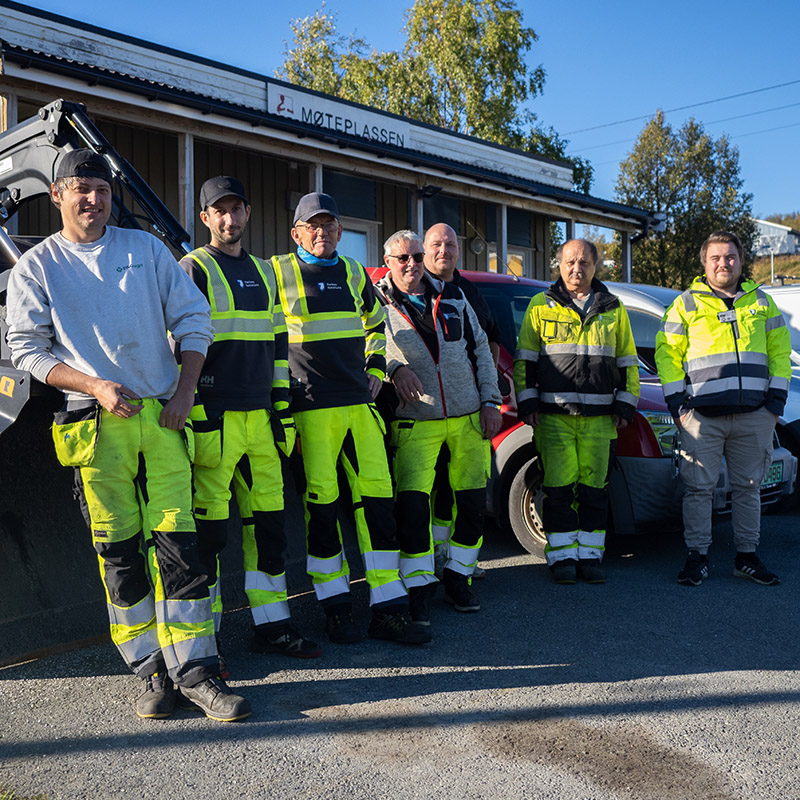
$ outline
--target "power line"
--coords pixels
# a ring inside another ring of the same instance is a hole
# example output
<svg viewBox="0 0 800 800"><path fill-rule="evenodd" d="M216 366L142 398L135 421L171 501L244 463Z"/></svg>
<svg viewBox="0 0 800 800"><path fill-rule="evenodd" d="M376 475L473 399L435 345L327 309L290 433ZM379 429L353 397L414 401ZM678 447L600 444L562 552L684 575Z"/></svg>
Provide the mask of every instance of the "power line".
<svg viewBox="0 0 800 800"><path fill-rule="evenodd" d="M749 136L765 133L773 131L780 130L792 127L800 126L800 122L794 123L753 132L738 135L729 137L729 138L733 139L742 138Z"/></svg>
<svg viewBox="0 0 800 800"><path fill-rule="evenodd" d="M733 99L800 83L800 79L731 95L710 100L665 110L664 114L698 107ZM618 125L650 118L654 115L652 113L635 117L567 132L562 135L566 136L581 133Z"/></svg>
<svg viewBox="0 0 800 800"><path fill-rule="evenodd" d="M726 122L759 115L789 108L800 106L800 103L793 103L785 105L748 113L735 116L701 123L705 126ZM587 150L596 149L626 143L633 141L635 137L627 137L627 138L601 144L590 145L579 149L581 153ZM779 128L766 129L769 130L775 130ZM751 134L741 134L746 136Z"/></svg>
<svg viewBox="0 0 800 800"><path fill-rule="evenodd" d="M785 129L800 126L800 122L783 125L742 134L738 134L734 136L728 136L729 139L737 139ZM620 158L594 164L592 164L593 167L597 167L615 163L619 163L622 159ZM608 143L609 145L623 143L633 141L630 139L619 142Z"/></svg>

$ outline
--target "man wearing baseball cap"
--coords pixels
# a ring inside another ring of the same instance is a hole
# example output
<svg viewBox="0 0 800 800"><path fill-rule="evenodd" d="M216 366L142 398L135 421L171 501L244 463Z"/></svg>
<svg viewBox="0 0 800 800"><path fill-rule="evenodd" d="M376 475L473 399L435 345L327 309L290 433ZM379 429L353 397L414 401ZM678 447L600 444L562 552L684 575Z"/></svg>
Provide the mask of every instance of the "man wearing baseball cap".
<svg viewBox="0 0 800 800"><path fill-rule="evenodd" d="M353 618L348 566L337 521L337 462L343 466L351 487L356 529L369 589L372 614L368 632L370 637L417 645L430 640L430 629L410 619L407 594L399 576L399 553L393 518L392 489L384 445L384 426L373 403L385 374L385 316L366 272L360 263L336 252L343 231L337 204L329 194L315 192L304 195L296 207L291 235L297 252L272 257L289 335L292 409L301 443L306 483L307 563L317 597L326 613L326 631L331 642L343 643L357 642L361 634Z"/></svg>
<svg viewBox="0 0 800 800"><path fill-rule="evenodd" d="M193 422L195 443L193 508L197 527L201 557L208 573L217 632L222 615L218 556L226 543L229 520L230 485L233 479L243 525L245 584L253 621L254 634L251 650L309 659L322 655L319 645L302 637L290 624L284 558L285 547L283 482L280 452L290 456L296 433L289 407L288 339L272 264L247 253L240 243L252 210L242 183L234 177L218 176L205 181L200 190L201 220L209 230L211 242L187 255L180 263L210 302L215 335L199 379L196 402L190 416Z"/></svg>
<svg viewBox="0 0 800 800"><path fill-rule="evenodd" d="M62 229L25 253L13 270L8 289L8 339L14 365L64 392L66 403L56 417L52 434L60 463L75 468L75 486L91 532L107 597L112 639L128 665L144 682L144 691L136 702L136 713L143 718L168 717L175 709L176 687L211 718L230 722L250 715L250 703L233 693L220 678L207 580L200 560L191 508L191 474L184 429L207 348L213 337L207 303L160 240L145 232L108 226L112 207L111 172L104 158L86 149L68 152L58 164L50 198L61 213ZM180 372L167 340L168 329L181 347L183 364Z"/></svg>

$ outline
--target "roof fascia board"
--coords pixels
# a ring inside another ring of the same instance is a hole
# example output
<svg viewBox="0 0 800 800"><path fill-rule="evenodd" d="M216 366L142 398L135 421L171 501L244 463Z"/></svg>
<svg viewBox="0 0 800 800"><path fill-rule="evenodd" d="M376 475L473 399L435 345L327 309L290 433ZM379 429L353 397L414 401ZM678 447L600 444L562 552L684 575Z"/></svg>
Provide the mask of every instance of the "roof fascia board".
<svg viewBox="0 0 800 800"><path fill-rule="evenodd" d="M239 73L217 67L210 62L191 61L183 55L155 48L151 45L129 37L111 36L110 32L90 26L81 27L74 21L48 14L18 11L14 8L3 7L0 11L2 39L14 45L72 60L83 64L120 72L124 71L133 76L169 87L176 84L189 91L265 111L266 107L266 89L263 78ZM86 27L91 28L92 37L87 36Z"/></svg>

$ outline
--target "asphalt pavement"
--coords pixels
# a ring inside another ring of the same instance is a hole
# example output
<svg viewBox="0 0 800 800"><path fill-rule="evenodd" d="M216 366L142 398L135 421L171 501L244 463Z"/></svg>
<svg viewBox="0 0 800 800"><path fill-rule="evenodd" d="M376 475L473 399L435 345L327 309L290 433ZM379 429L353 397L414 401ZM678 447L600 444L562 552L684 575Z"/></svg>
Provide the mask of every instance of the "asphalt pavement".
<svg viewBox="0 0 800 800"><path fill-rule="evenodd" d="M709 577L700 587L679 587L674 578L686 555L679 535L667 534L612 540L607 561L608 584L555 586L541 560L521 552L511 536L489 528L481 560L488 576L474 585L483 607L478 614L458 614L438 597L433 606L433 643L418 648L368 640L356 645L332 645L324 639L323 622L298 556L291 563L292 609L297 628L324 644L323 657L306 661L248 653L249 615L245 608L226 613L221 637L234 674L230 684L252 701L254 715L240 723L218 723L183 710L168 720L138 720L131 705L140 688L109 643L0 669L0 787L53 800L98 800L166 797L170 800L300 798L452 798L594 800L743 800L800 797L797 732L800 727L800 678L797 642L800 584L800 512L764 517L760 557L783 578L780 586L766 588L732 576L733 548L729 522L716 525ZM366 631L366 586L361 578L354 582L357 611ZM227 591L236 607L241 593L229 575Z"/></svg>

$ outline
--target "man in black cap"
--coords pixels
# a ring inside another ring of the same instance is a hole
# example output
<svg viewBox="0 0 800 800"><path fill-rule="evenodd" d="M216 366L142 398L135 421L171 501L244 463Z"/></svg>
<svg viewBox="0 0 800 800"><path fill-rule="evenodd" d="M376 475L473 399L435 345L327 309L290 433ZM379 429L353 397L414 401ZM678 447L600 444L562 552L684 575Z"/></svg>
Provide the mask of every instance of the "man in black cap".
<svg viewBox="0 0 800 800"><path fill-rule="evenodd" d="M306 487L308 570L326 615L326 632L333 643L357 642L361 636L352 616L349 573L337 520L337 461L343 465L351 487L356 528L370 593L372 616L368 632L371 637L416 645L430 640L430 629L411 620L408 610L408 596L399 576L399 553L393 518L392 489L384 445L384 426L373 403L385 374L384 313L365 270L357 261L339 255L336 248L343 231L337 204L332 196L314 191L299 200L291 233L297 251L272 258L289 335L292 407L302 448Z"/></svg>
<svg viewBox="0 0 800 800"><path fill-rule="evenodd" d="M322 648L303 637L290 625L284 559L285 548L283 483L279 449L288 457L294 445L295 429L289 409L288 339L272 264L247 253L240 243L252 210L242 184L234 177L218 176L207 180L200 189L201 220L210 232L211 242L187 255L180 263L210 302L214 336L199 379L196 402L190 416L194 425L195 457L193 508L197 527L201 557L207 569L217 632L222 614L218 555L226 544L232 479L235 487L242 519L245 583L255 629L251 650L305 658L320 657Z"/></svg>
<svg viewBox="0 0 800 800"><path fill-rule="evenodd" d="M54 423L55 448L62 465L75 467L75 484L99 560L114 641L127 664L146 684L135 705L139 717L169 717L175 706L175 685L208 716L226 722L249 716L250 703L233 693L218 676L218 661L207 581L199 556L191 505L190 466L182 429L193 403L195 387L212 334L207 301L180 269L165 245L147 232L110 227L112 175L104 159L86 149L71 151L59 163L50 197L61 213L62 229L25 253L13 270L8 289L8 340L15 366L64 391L67 402ZM168 329L181 347L183 363L180 373L166 337ZM148 575L148 549L152 546L155 555Z"/></svg>

